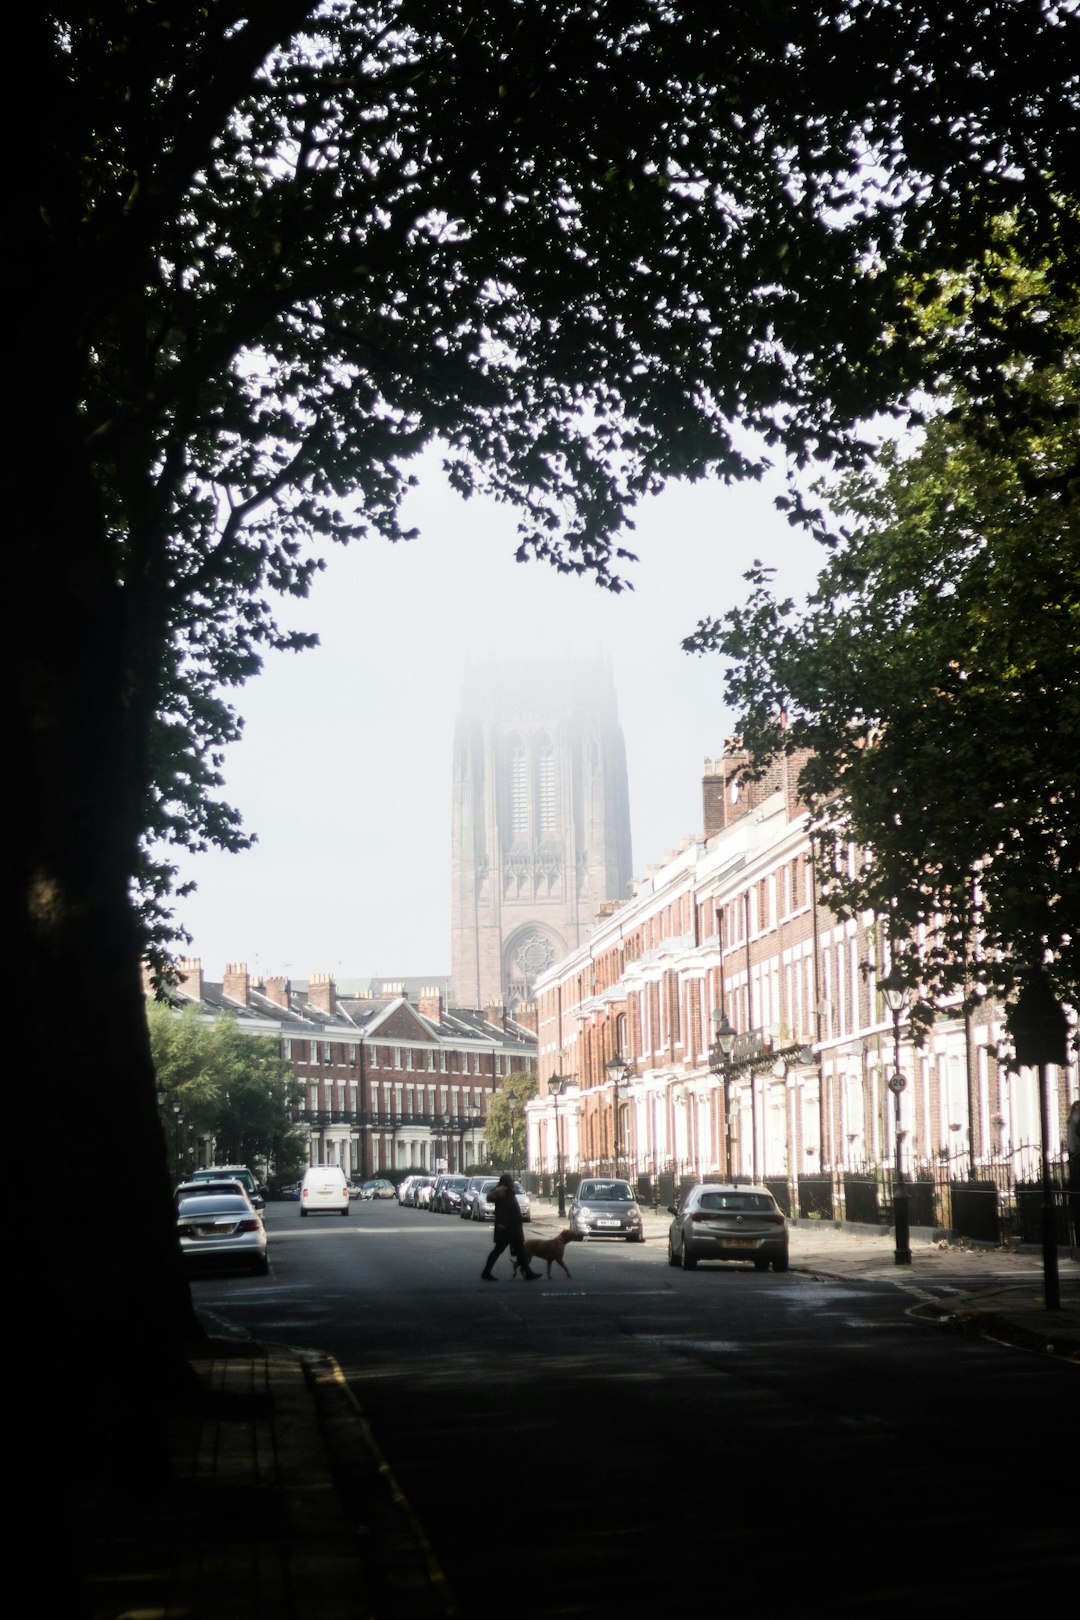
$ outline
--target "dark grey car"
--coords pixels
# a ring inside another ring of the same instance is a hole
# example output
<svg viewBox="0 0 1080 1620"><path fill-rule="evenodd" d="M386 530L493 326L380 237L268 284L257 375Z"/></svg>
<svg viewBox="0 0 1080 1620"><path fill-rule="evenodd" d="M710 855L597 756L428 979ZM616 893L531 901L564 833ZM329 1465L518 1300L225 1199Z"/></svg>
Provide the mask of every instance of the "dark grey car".
<svg viewBox="0 0 1080 1620"><path fill-rule="evenodd" d="M679 1206L669 1206L674 1218L669 1229L669 1264L693 1270L701 1260L746 1261L759 1270L787 1271L789 1248L787 1222L771 1193L765 1188L747 1185L698 1184L689 1189Z"/></svg>
<svg viewBox="0 0 1080 1620"><path fill-rule="evenodd" d="M569 1210L569 1223L572 1230L585 1238L602 1237L615 1237L631 1242L644 1243L645 1235L641 1211L631 1185L621 1178L588 1178L581 1182Z"/></svg>

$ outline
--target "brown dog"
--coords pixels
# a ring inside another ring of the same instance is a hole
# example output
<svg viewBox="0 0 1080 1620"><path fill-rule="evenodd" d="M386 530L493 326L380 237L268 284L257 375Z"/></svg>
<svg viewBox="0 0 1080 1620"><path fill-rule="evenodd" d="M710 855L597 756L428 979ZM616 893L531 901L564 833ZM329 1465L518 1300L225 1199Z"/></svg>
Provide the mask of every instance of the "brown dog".
<svg viewBox="0 0 1080 1620"><path fill-rule="evenodd" d="M552 1239L528 1239L523 1246L526 1263L536 1260L543 1260L547 1262L547 1277L551 1279L553 1263L557 1263L569 1278L571 1274L564 1260L564 1251L568 1243L582 1240L582 1235L567 1228ZM512 1273L515 1277L520 1269L518 1261L511 1256L512 1266Z"/></svg>

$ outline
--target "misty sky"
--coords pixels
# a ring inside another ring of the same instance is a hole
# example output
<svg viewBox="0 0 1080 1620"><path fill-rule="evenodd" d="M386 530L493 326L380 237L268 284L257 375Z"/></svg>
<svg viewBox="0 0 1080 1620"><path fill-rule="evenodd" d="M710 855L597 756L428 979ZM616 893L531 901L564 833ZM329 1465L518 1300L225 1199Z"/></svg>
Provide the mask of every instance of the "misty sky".
<svg viewBox="0 0 1080 1620"><path fill-rule="evenodd" d="M491 502L464 502L448 489L433 457L406 512L421 536L405 546L376 541L334 552L307 602L282 604L278 622L318 632L322 646L304 654L271 656L262 675L234 696L246 722L244 741L229 751L225 794L260 840L250 853L186 857L180 877L195 877L199 892L176 905L209 978L219 978L227 961L298 979L325 970L342 979L449 973L449 865L452 737L466 661L594 653L611 664L627 751L635 875L701 828L700 783L704 758L719 752L733 722L722 702L721 660L683 654L679 641L704 617L746 599L744 573L756 556L777 568L780 589L799 596L809 588L821 562L820 549L771 504L781 484L673 486L638 510L633 590L615 596L583 578L561 576L542 563L516 563L513 514Z"/></svg>

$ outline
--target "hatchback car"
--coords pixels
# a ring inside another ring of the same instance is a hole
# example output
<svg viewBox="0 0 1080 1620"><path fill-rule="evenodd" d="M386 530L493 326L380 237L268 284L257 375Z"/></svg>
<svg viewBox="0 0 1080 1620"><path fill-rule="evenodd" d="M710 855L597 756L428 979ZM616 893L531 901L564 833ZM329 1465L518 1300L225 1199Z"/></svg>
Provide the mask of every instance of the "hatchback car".
<svg viewBox="0 0 1080 1620"><path fill-rule="evenodd" d="M644 1243L645 1237L642 1215L631 1185L623 1179L588 1178L581 1182L569 1210L569 1225L574 1232L585 1238L602 1237L621 1238L629 1242Z"/></svg>
<svg viewBox="0 0 1080 1620"><path fill-rule="evenodd" d="M220 1179L205 1179L185 1181L176 1188L174 1196L177 1210L185 1199L202 1196L239 1195L254 1208L248 1192L243 1183L236 1179L222 1175Z"/></svg>
<svg viewBox="0 0 1080 1620"><path fill-rule="evenodd" d="M260 1211L264 1206L264 1201L253 1174L247 1166L231 1165L217 1165L195 1171L188 1179L192 1181L218 1181L224 1179L231 1179L241 1182L253 1206Z"/></svg>
<svg viewBox="0 0 1080 1620"><path fill-rule="evenodd" d="M701 1183L690 1188L679 1206L669 1206L674 1218L669 1229L669 1264L693 1270L701 1260L746 1261L759 1270L787 1271L789 1260L789 1241L787 1223L772 1194L765 1188L750 1185L736 1186Z"/></svg>
<svg viewBox="0 0 1080 1620"><path fill-rule="evenodd" d="M264 1223L246 1197L238 1193L224 1194L205 1194L184 1198L178 1207L177 1230L183 1261L193 1267L213 1264L218 1266L235 1265L263 1275L268 1271L267 1243Z"/></svg>
<svg viewBox="0 0 1080 1620"><path fill-rule="evenodd" d="M495 1206L487 1200L487 1194L498 1182L499 1177L487 1175L470 1177L462 1197L460 1212L461 1218L482 1221L494 1220Z"/></svg>
<svg viewBox="0 0 1080 1620"><path fill-rule="evenodd" d="M384 1178L374 1178L364 1182L359 1191L359 1196L366 1200L383 1199L392 1199L396 1197L396 1190L392 1182Z"/></svg>

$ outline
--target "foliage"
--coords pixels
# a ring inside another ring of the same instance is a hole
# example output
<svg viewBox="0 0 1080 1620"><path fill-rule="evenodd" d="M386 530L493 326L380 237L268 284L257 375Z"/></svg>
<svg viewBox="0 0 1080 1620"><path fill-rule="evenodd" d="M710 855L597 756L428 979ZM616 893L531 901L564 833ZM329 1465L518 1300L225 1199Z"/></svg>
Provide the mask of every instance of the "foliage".
<svg viewBox="0 0 1080 1620"><path fill-rule="evenodd" d="M831 508L847 524L829 538L829 557L805 610L777 599L760 571L748 605L700 627L691 645L718 648L732 660L727 685L758 766L778 751L813 750L800 775L813 810L823 894L843 916L869 910L886 919L895 943L911 942L907 976L922 987L924 1017L935 999L954 992L1007 994L1048 956L1057 995L1080 1005L1080 528L1076 519L1080 463L1080 316L1055 304L1045 276L1013 263L998 295L1042 311L1060 346L1055 360L1038 364L1017 356L1000 380L1001 407L990 422L958 389L930 424L914 454L887 445L875 466L829 488Z"/></svg>
<svg viewBox="0 0 1080 1620"><path fill-rule="evenodd" d="M162 1001L147 1004L147 1016L161 1112L176 1175L195 1167L190 1156L199 1139L213 1137L215 1162L247 1165L258 1173L258 1166L269 1166L278 1180L293 1180L305 1156L306 1134L292 1125L289 1106L302 1098L302 1088L272 1038L249 1035L227 1016L208 1023L193 1006L178 1012Z"/></svg>
<svg viewBox="0 0 1080 1620"><path fill-rule="evenodd" d="M121 824L143 850L128 857L154 942L169 936L169 844L244 846L238 814L216 800L223 748L241 724L221 693L255 673L265 648L306 644L276 622L267 593L304 594L326 539L407 538L398 518L412 455L438 441L459 490L487 489L519 510L520 551L618 588L632 503L670 478L755 471L730 434L736 420L798 459L839 451L861 414L899 404L936 359L896 291L894 269L965 263L988 218L1011 206L1054 264L1076 267L1054 181L1068 167L1075 93L1059 8L965 0L928 18L909 0L748 0L718 9L661 0L279 2L250 10L172 0L151 7L115 0L92 11L53 7L28 22L33 179L19 223L26 319L46 347L38 358L49 421L26 415L51 440L60 490L78 491L79 512L63 511L84 603L106 595L127 725L124 771L135 798ZM963 356L970 391L990 387L1001 334L991 330ZM29 529L44 581L68 563L41 511Z"/></svg>
<svg viewBox="0 0 1080 1620"><path fill-rule="evenodd" d="M519 1173L525 1162L526 1129L525 1104L537 1094L538 1082L534 1073L510 1075L491 1097L485 1122L485 1135L488 1162L501 1169L509 1168Z"/></svg>

